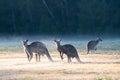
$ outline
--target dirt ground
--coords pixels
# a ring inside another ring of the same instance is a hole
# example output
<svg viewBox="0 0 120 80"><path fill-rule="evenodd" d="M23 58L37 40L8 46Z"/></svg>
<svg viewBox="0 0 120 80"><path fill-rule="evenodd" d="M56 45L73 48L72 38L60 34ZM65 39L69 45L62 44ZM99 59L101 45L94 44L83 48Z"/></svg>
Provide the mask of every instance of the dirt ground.
<svg viewBox="0 0 120 80"><path fill-rule="evenodd" d="M78 63L75 58L72 61L72 63L67 63L67 59L65 55L63 62L60 58L58 53L53 54L51 55L54 61L55 62L51 62L46 58L48 57L44 56L41 58L41 62L36 62L34 56L31 62L28 62L28 61L25 54L21 53L15 54L10 53L10 54L7 53L3 54L4 53L0 54L0 80L120 80L120 55L118 54L95 54L83 55L79 55L82 62L83 63Z"/></svg>

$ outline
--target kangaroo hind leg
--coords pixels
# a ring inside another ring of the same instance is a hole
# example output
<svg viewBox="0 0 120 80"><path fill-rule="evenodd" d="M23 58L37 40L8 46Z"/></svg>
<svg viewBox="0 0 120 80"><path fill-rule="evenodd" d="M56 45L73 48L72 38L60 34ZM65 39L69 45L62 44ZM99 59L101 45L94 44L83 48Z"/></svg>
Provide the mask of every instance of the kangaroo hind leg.
<svg viewBox="0 0 120 80"><path fill-rule="evenodd" d="M42 53L38 52L39 62L41 61L41 54Z"/></svg>
<svg viewBox="0 0 120 80"><path fill-rule="evenodd" d="M69 56L67 56L68 60L68 63L72 62L71 61L71 57Z"/></svg>

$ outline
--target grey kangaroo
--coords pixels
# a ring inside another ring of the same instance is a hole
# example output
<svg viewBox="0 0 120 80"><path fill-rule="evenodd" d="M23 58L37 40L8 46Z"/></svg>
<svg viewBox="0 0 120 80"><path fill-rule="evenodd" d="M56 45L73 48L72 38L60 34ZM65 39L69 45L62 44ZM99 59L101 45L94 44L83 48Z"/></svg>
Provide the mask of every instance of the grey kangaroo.
<svg viewBox="0 0 120 80"><path fill-rule="evenodd" d="M87 54L89 54L89 52L93 50L96 51L97 50L97 46L100 41L102 41L102 39L100 38L95 39L97 40L91 40L88 42L86 48L87 46Z"/></svg>
<svg viewBox="0 0 120 80"><path fill-rule="evenodd" d="M76 58L78 62L82 62L81 61L78 55L76 48L70 44L61 45L60 42L62 40L56 41L58 40L54 40L57 45L57 49L60 54L61 59L63 59L63 54L66 54L68 59L68 62L71 62L71 58L75 58L74 57Z"/></svg>
<svg viewBox="0 0 120 80"><path fill-rule="evenodd" d="M24 49L24 50L27 55L28 61L30 62L33 56L33 52L34 52L36 57L36 61L38 61L38 56L39 58L39 62L40 60L40 56L45 54L51 62L52 61L53 61L45 45L41 42L35 41L37 42L33 42L29 45L27 44L28 40L24 40L22 41Z"/></svg>

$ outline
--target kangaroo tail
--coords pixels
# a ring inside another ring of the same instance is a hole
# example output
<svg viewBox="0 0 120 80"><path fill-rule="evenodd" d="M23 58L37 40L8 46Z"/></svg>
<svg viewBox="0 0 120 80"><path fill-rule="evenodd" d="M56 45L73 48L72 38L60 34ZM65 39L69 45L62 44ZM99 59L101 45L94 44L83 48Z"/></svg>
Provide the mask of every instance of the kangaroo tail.
<svg viewBox="0 0 120 80"><path fill-rule="evenodd" d="M53 62L53 61L47 49L46 48L46 53L45 53L48 59L52 62Z"/></svg>
<svg viewBox="0 0 120 80"><path fill-rule="evenodd" d="M76 58L79 63L81 63L81 61L79 57L77 56Z"/></svg>

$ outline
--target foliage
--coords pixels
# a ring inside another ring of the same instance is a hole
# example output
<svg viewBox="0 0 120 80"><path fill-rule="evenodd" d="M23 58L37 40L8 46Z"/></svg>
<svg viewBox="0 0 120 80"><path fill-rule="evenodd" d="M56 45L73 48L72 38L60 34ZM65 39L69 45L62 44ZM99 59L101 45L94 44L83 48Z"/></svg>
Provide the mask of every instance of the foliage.
<svg viewBox="0 0 120 80"><path fill-rule="evenodd" d="M120 1L118 0L53 0L55 1L51 0L1 0L0 3L0 33L5 33L10 34L8 33L15 34L104 34L119 34L120 32L120 8ZM45 1L47 5L47 8L46 5L42 2L44 1Z"/></svg>

